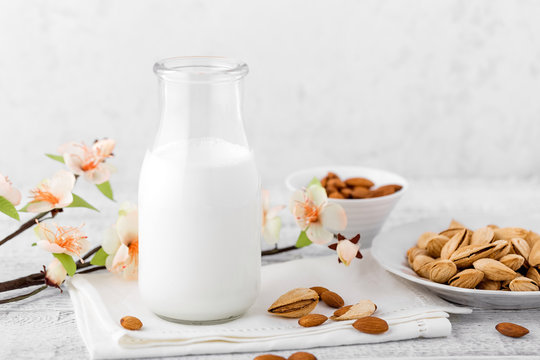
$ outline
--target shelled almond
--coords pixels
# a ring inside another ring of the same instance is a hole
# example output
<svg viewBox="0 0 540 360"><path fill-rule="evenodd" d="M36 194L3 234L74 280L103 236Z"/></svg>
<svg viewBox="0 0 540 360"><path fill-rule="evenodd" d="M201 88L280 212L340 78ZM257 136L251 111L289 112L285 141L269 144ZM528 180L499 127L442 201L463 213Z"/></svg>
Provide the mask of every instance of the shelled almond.
<svg viewBox="0 0 540 360"><path fill-rule="evenodd" d="M429 231L420 235L415 246L408 250L406 256L409 266L420 276L435 282L465 288L487 290L520 291L539 291L540 279L540 235L532 231L517 227L507 227L501 228L495 225L488 225L475 230L469 229L453 219L448 228L438 233Z"/></svg>
<svg viewBox="0 0 540 360"><path fill-rule="evenodd" d="M374 183L369 179L361 177L357 177L341 180L339 176L333 172L329 172L325 177L321 179L321 184L325 189L329 198L342 199L361 199L372 198L390 195L402 189L402 185L393 184L389 184L374 188Z"/></svg>

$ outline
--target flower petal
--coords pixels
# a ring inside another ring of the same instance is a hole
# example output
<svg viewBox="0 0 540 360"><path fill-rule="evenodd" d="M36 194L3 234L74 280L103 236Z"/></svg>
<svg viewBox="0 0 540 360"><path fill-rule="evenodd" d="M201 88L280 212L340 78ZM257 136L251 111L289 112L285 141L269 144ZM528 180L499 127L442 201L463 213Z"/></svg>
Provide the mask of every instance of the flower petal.
<svg viewBox="0 0 540 360"><path fill-rule="evenodd" d="M329 203L322 208L319 215L322 225L326 228L335 231L341 231L345 229L347 225L347 218L346 213L342 206L338 204L333 203Z"/></svg>
<svg viewBox="0 0 540 360"><path fill-rule="evenodd" d="M347 266L349 265L351 261L355 258L358 252L359 248L359 246L355 244L348 240L343 240L338 242L337 249L336 248L337 254L338 256L343 263Z"/></svg>
<svg viewBox="0 0 540 360"><path fill-rule="evenodd" d="M284 204L283 205L277 206L273 207L267 211L266 216L267 219L270 219L276 217L279 212L285 208Z"/></svg>
<svg viewBox="0 0 540 360"><path fill-rule="evenodd" d="M37 225L34 229L35 232L39 239L47 241L53 243L55 242L55 229L54 229L49 225L45 223L41 222L37 224Z"/></svg>
<svg viewBox="0 0 540 360"><path fill-rule="evenodd" d="M328 198L327 197L326 190L321 186L317 184L313 184L308 187L306 191L309 199L313 202L315 206L319 207L320 206L326 202Z"/></svg>
<svg viewBox="0 0 540 360"><path fill-rule="evenodd" d="M333 234L325 229L320 222L310 224L306 232L307 237L314 243L319 244L326 244L333 239Z"/></svg>
<svg viewBox="0 0 540 360"><path fill-rule="evenodd" d="M112 271L115 272L121 272L124 268L126 266L127 262L129 259L129 249L126 245L122 244L118 249L118 250L115 255L112 262Z"/></svg>
<svg viewBox="0 0 540 360"><path fill-rule="evenodd" d="M26 210L29 212L37 213L50 211L54 208L49 202L43 201L39 201L37 202L33 202L29 203Z"/></svg>
<svg viewBox="0 0 540 360"><path fill-rule="evenodd" d="M90 182L94 184L98 184L98 185L109 180L110 178L111 172L109 167L105 164L101 163L95 169L87 171L84 174L85 178Z"/></svg>
<svg viewBox="0 0 540 360"><path fill-rule="evenodd" d="M77 175L81 175L85 173L82 169L83 163L83 159L81 156L74 154L70 153L66 153L62 156L64 157L64 161L69 170L73 173Z"/></svg>
<svg viewBox="0 0 540 360"><path fill-rule="evenodd" d="M115 225L113 225L106 229L104 233L104 239L102 243L102 247L104 251L108 254L113 256L109 256L112 260L112 258L120 246L121 244L120 240L118 236L117 230Z"/></svg>
<svg viewBox="0 0 540 360"><path fill-rule="evenodd" d="M62 247L55 243L52 243L46 240L38 240L36 244L43 249L51 253L67 253L66 249L62 248Z"/></svg>
<svg viewBox="0 0 540 360"><path fill-rule="evenodd" d="M290 211L294 214L294 211L298 204L302 204L305 200L304 195L304 191L300 190L296 190L291 196L289 203L289 207Z"/></svg>
<svg viewBox="0 0 540 360"><path fill-rule="evenodd" d="M75 176L71 172L64 170L60 170L55 174L51 180L49 185L50 191L53 195L60 199L65 198L67 194L72 192L75 182Z"/></svg>
<svg viewBox="0 0 540 360"><path fill-rule="evenodd" d="M11 203L15 206L19 205L21 200L21 195L20 191L13 187L12 187L10 183L6 181L4 177L0 174L0 196L4 197L5 198Z"/></svg>
<svg viewBox="0 0 540 360"><path fill-rule="evenodd" d="M106 139L99 140L94 143L92 147L92 149L96 154L97 155L103 158L109 157L113 153L115 146L115 140L106 138Z"/></svg>
<svg viewBox="0 0 540 360"><path fill-rule="evenodd" d="M116 225L118 236L123 245L129 246L133 241L138 240L138 210L132 210L123 215L118 218Z"/></svg>
<svg viewBox="0 0 540 360"><path fill-rule="evenodd" d="M274 244L278 242L279 241L281 226L281 219L278 217L272 217L274 218L267 219L267 221L265 226L263 230L263 237L266 242L270 244Z"/></svg>

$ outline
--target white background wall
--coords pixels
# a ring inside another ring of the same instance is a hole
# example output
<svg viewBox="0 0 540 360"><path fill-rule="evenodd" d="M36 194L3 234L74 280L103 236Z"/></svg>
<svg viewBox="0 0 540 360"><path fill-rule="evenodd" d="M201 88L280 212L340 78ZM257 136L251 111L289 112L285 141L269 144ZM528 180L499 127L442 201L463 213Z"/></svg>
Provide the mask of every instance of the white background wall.
<svg viewBox="0 0 540 360"><path fill-rule="evenodd" d="M150 143L158 120L157 84L151 68L156 59L178 55L222 55L240 58L250 64L251 72L246 79L245 113L265 186L276 186L293 169L320 164L362 164L390 169L412 178L468 177L489 178L536 178L540 171L540 1L432 1L276 0L268 1L152 0L104 0L100 1L46 0L0 0L0 171L19 184L32 185L58 168L41 153L52 152L63 142L109 136L118 140L115 181L136 189L139 166L146 146Z"/></svg>

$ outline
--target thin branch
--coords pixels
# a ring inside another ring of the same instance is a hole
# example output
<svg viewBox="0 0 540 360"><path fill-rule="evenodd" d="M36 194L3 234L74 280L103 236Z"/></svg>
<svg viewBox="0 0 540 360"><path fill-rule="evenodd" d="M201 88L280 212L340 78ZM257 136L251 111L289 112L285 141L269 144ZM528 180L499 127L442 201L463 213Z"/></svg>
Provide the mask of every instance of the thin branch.
<svg viewBox="0 0 540 360"><path fill-rule="evenodd" d="M44 273L34 273L34 274L3 282L0 283L0 292L3 292L12 290L19 289L31 286L39 285L44 283Z"/></svg>
<svg viewBox="0 0 540 360"><path fill-rule="evenodd" d="M47 285L43 285L43 286L39 288L32 291L32 292L11 298L5 299L0 300L0 304L2 304L19 301L27 298L37 294L38 293L42 291L48 287Z"/></svg>
<svg viewBox="0 0 540 360"><path fill-rule="evenodd" d="M261 252L261 256L265 256L278 254L281 253L298 249L296 246L292 245L284 248L277 248L277 247L273 249L267 250Z"/></svg>
<svg viewBox="0 0 540 360"><path fill-rule="evenodd" d="M95 267L83 270L79 272L76 273L78 274L82 274L89 273L100 270L107 268L104 266L97 266Z"/></svg>
<svg viewBox="0 0 540 360"><path fill-rule="evenodd" d="M50 212L51 216L45 219L51 219L55 217L59 213L63 211L62 209L54 209L49 211L40 213L27 221L20 226L16 231L10 234L1 240L0 241L0 246L27 230L31 228L36 224L36 220L43 219Z"/></svg>

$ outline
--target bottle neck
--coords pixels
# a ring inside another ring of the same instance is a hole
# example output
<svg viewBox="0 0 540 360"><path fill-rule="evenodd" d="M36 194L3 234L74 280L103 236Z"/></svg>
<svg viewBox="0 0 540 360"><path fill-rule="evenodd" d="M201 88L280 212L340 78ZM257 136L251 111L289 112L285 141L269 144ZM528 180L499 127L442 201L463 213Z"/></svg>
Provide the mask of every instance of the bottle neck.
<svg viewBox="0 0 540 360"><path fill-rule="evenodd" d="M228 142L248 147L243 124L242 113L242 79L228 81L206 82L178 82L160 78L161 106L161 117L160 128L153 148L180 141L201 138L215 138L222 139Z"/></svg>

